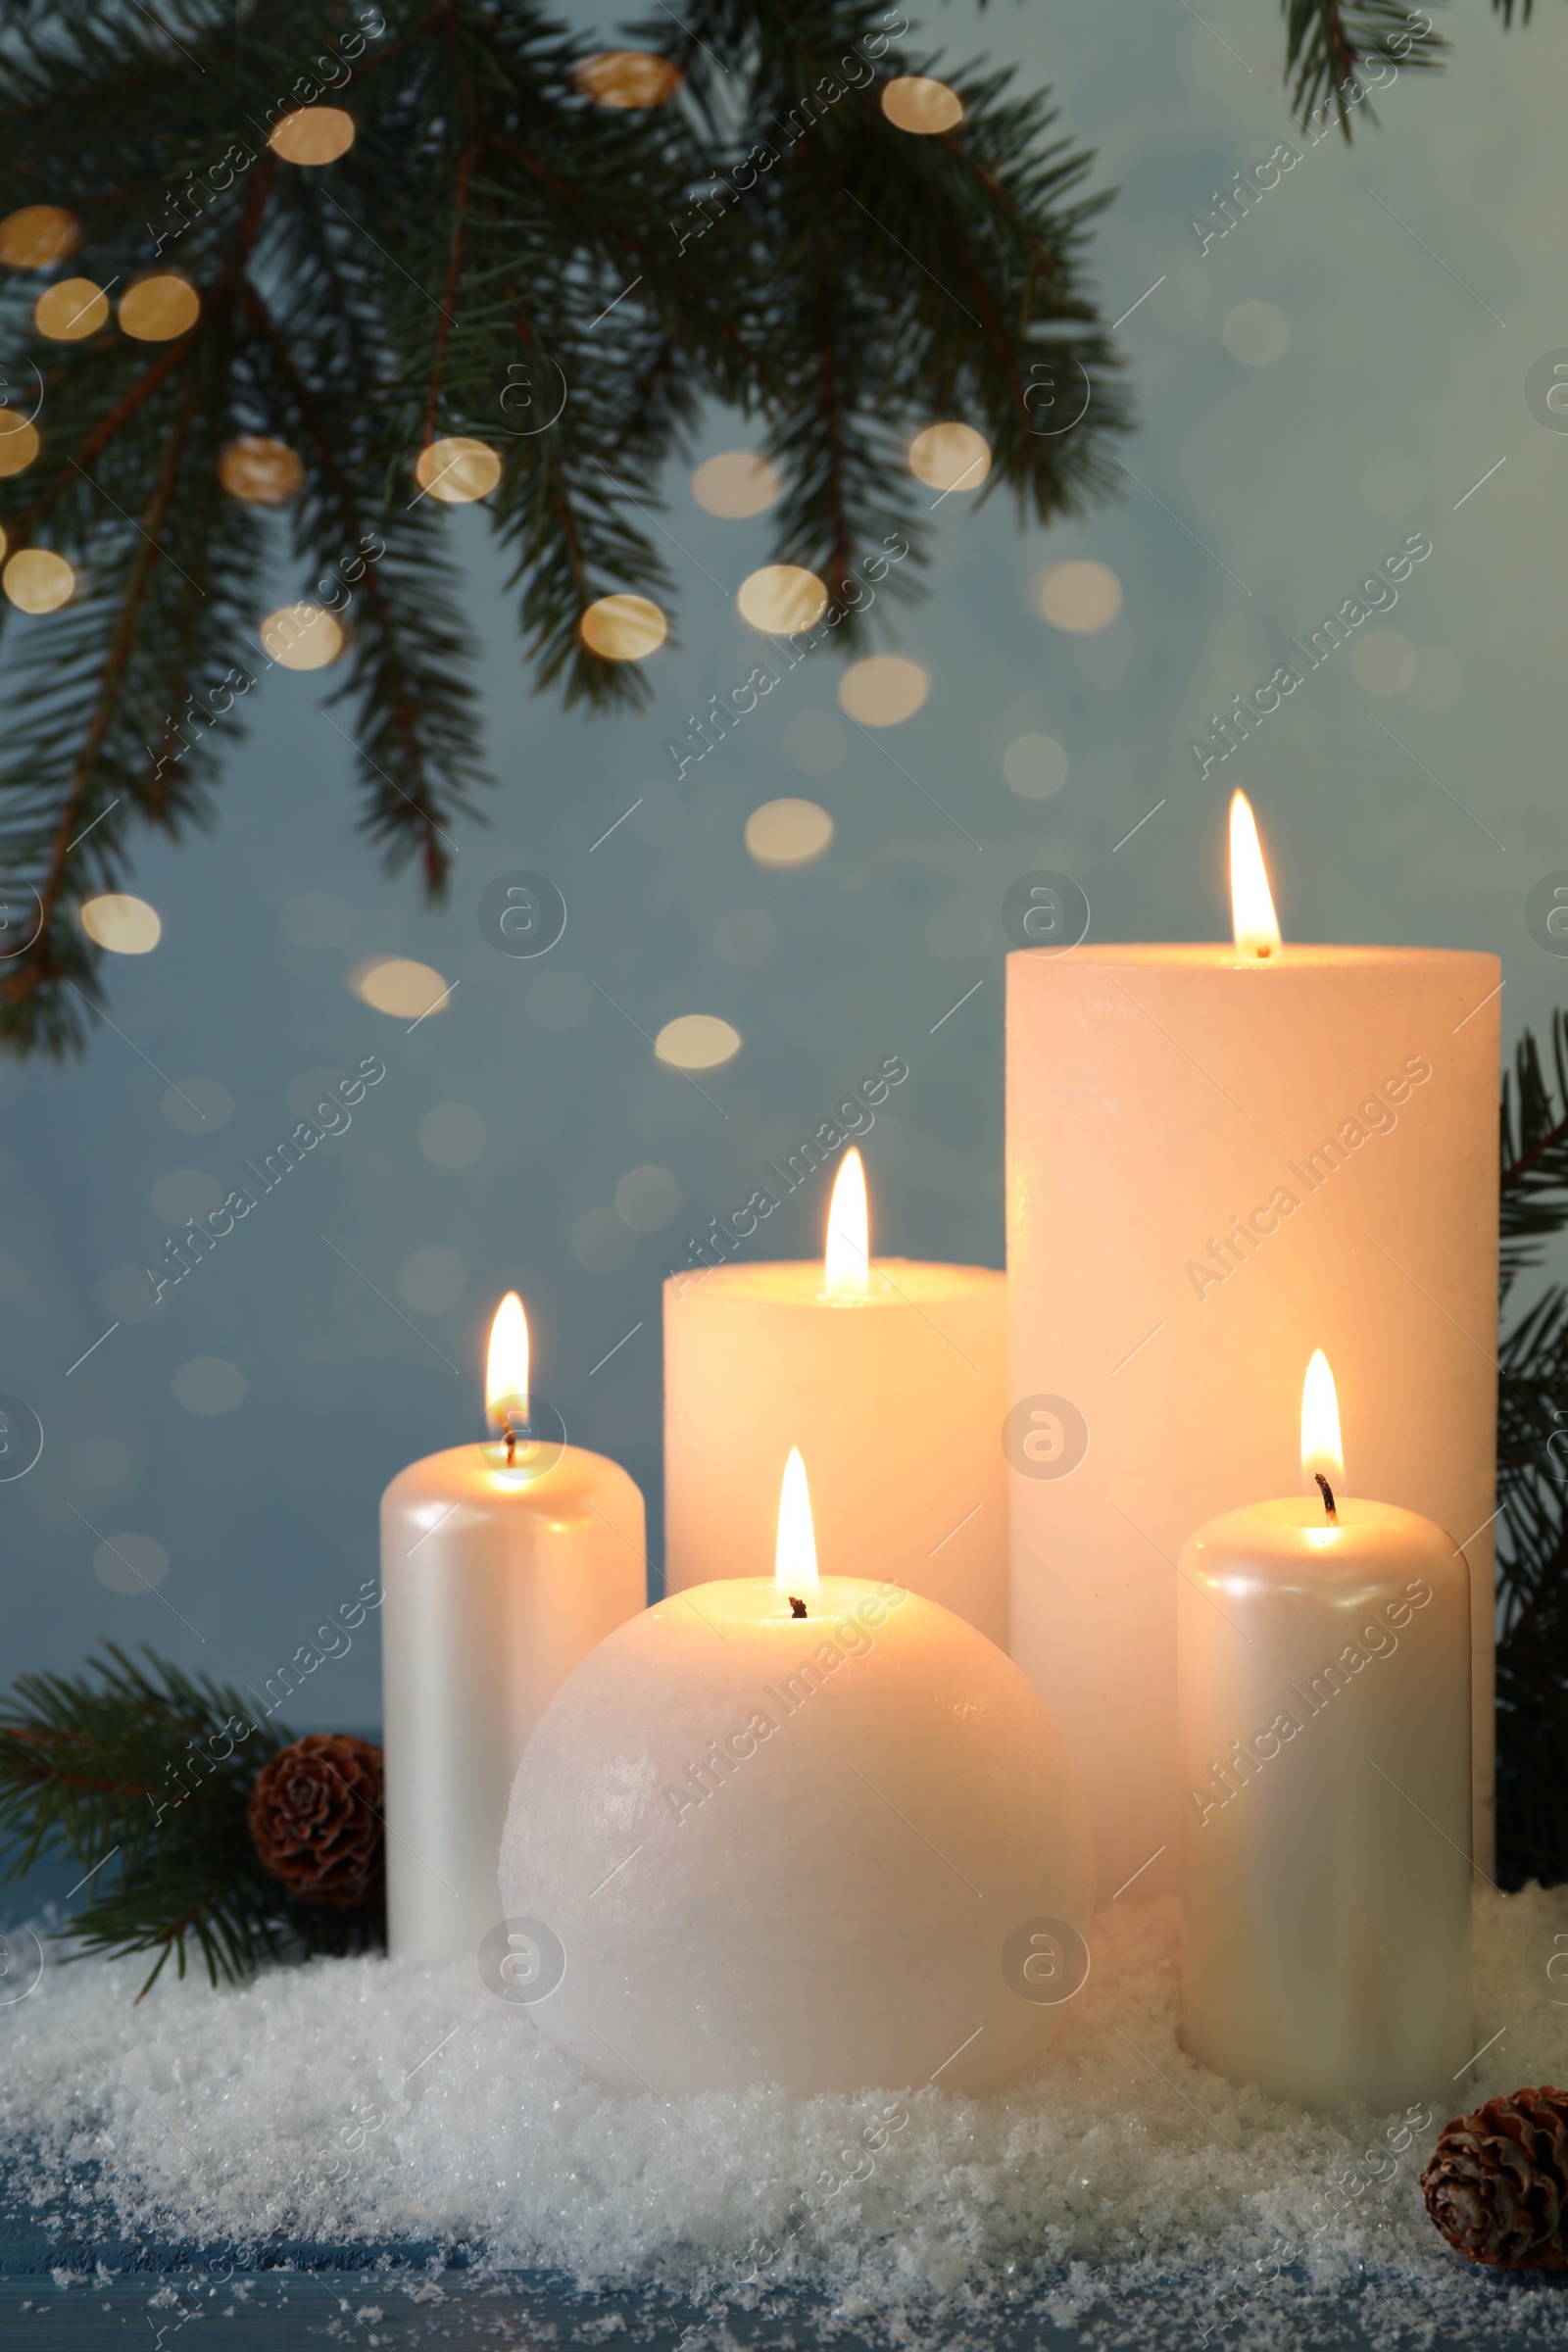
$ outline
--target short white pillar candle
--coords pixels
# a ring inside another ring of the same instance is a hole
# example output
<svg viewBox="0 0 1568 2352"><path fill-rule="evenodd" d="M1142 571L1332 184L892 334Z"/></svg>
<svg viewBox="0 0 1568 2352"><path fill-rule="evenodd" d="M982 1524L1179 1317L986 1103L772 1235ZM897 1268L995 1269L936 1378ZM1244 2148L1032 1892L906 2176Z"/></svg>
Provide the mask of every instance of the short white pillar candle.
<svg viewBox="0 0 1568 2352"><path fill-rule="evenodd" d="M1471 2052L1470 1618L1469 1569L1451 1538L1429 1520L1392 1505L1344 1497L1332 1375L1316 1355L1303 1398L1303 1460L1322 1478L1323 1494L1265 1502L1210 1520L1183 1547L1178 1604L1180 1750L1183 1781L1183 2038L1192 2055L1229 2077L1317 2110L1358 2098L1378 2112L1451 2090Z"/></svg>
<svg viewBox="0 0 1568 2352"><path fill-rule="evenodd" d="M893 1582L815 1577L805 1478L794 1455L780 1517L777 1578L716 1581L670 1597L612 1633L559 1691L529 1744L514 1788L502 1851L502 1889L514 1952L540 2030L604 2083L662 2092L777 2082L793 2093L925 2086L980 2091L1013 2080L1041 2055L1086 1971L1093 1862L1083 1806L1066 1747L1039 1695L1004 1653L964 1622Z"/></svg>

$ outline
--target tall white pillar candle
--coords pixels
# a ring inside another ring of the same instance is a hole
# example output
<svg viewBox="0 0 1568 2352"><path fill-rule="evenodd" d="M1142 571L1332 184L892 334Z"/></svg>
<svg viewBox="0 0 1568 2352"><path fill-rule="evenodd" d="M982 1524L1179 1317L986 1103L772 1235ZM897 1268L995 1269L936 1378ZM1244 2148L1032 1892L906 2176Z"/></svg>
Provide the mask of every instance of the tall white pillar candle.
<svg viewBox="0 0 1568 2352"><path fill-rule="evenodd" d="M1234 2080L1319 2110L1359 2098L1376 2113L1450 2091L1472 2051L1470 1961L1469 1572L1450 1536L1418 1514L1341 1494L1331 1378L1321 1356L1313 1360L1333 1436L1319 1441L1334 1476L1322 1494L1261 1503L1210 1520L1182 1548L1178 1618L1183 1882L1183 2039L1192 2055Z"/></svg>
<svg viewBox="0 0 1568 2352"><path fill-rule="evenodd" d="M826 1571L865 1573L874 1563L1006 1647L1008 1615L1007 1502L999 1434L1005 1402L1005 1277L992 1269L870 1257L860 1155L851 1150L832 1197L827 1262L736 1264L676 1274L664 1284L666 1589L673 1592L720 1578L765 1575L773 1545L772 1502L781 1455L796 1445L810 1464L817 1538Z"/></svg>
<svg viewBox="0 0 1568 2352"><path fill-rule="evenodd" d="M623 1468L594 1452L527 1435L526 1333L514 1296L503 1304L491 1349L490 1409L514 1441L456 1447L410 1464L385 1489L380 1513L388 1935L391 1955L431 1962L471 1955L500 1916L496 1872L512 1781L529 1736L558 1688L596 1644L646 1604L643 1495ZM497 1355L508 1327L524 1348L520 1366Z"/></svg>
<svg viewBox="0 0 1568 2352"><path fill-rule="evenodd" d="M1289 1494L1297 1482L1289 1423L1298 1368L1320 1344L1335 1362L1348 1413L1365 1431L1359 1484L1452 1530L1471 1562L1476 1855L1489 1868L1492 1757L1499 965L1490 955L1406 949L1274 945L1242 922L1242 946L1092 946L1009 956L1007 1029L1009 1411L1037 1442L1009 1445L1013 1543L1012 1648L1065 1731L1084 1783L1105 1897L1160 1851L1142 1886L1173 1885L1177 1837L1175 1660L1179 1548L1189 1531L1244 1494Z"/></svg>

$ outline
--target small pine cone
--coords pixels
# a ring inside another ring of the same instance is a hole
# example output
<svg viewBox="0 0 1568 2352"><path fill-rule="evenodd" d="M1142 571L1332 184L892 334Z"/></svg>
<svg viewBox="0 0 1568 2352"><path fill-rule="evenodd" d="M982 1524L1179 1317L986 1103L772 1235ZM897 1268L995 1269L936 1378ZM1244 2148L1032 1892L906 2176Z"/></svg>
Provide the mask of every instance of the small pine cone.
<svg viewBox="0 0 1568 2352"><path fill-rule="evenodd" d="M338 1914L368 1908L381 1898L384 1884L383 1761L381 1748L354 1736L312 1734L283 1748L261 1769L248 1800L247 1821L261 1865L300 1902Z"/></svg>
<svg viewBox="0 0 1568 2352"><path fill-rule="evenodd" d="M1493 2098L1475 2112L1446 2124L1420 2179L1431 2220L1448 2242L1474 2262L1499 2267L1568 2270L1568 2094L1546 2085Z"/></svg>

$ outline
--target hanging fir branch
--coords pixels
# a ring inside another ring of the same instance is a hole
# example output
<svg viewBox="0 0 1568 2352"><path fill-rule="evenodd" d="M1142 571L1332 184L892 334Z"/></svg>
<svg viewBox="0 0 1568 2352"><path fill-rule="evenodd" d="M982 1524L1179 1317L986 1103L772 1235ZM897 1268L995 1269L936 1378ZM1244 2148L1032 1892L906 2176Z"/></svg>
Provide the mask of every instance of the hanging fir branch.
<svg viewBox="0 0 1568 2352"><path fill-rule="evenodd" d="M1300 122L1331 108L1348 144L1354 110L1377 120L1367 93L1388 85L1401 68L1428 70L1441 64L1448 44L1437 31L1428 9L1400 0L1280 0L1286 23L1286 76L1295 113Z"/></svg>
<svg viewBox="0 0 1568 2352"><path fill-rule="evenodd" d="M14 1701L0 1710L0 1849L10 1849L4 1881L24 1875L40 1857L67 1857L83 1874L85 1900L68 1930L79 1953L157 1954L144 1992L173 1954L179 1976L186 1974L188 1944L194 1943L213 1982L238 1979L285 1951L341 1953L373 1946L383 1934L378 1895L348 1909L298 1900L265 1865L246 1816L262 1769L296 1746L288 1730L257 1719L248 1696L144 1653L141 1667L108 1643L105 1655L74 1676L38 1673L17 1678ZM365 1801L345 1793L345 1809Z"/></svg>
<svg viewBox="0 0 1568 2352"><path fill-rule="evenodd" d="M990 481L1039 521L1080 512L1113 485L1112 444L1128 422L1113 351L1083 279L1090 158L1061 135L1050 100L977 68L950 74L963 120L930 137L897 128L879 103L888 78L940 67L906 48L907 20L867 0L699 0L645 26L641 102L534 0L280 0L237 11L228 0L16 0L0 29L0 330L13 418L37 413L38 454L0 479L7 558L45 550L71 563L76 589L58 611L0 610L9 684L0 756L0 865L10 929L37 935L0 965L0 1035L15 1052L79 1049L100 992L99 956L76 916L82 899L123 885L146 827L176 836L213 818L215 784L275 648L258 644L264 581L292 565L293 596L337 612L346 636L331 701L357 755L366 829L392 867L412 858L431 896L445 887L453 828L478 811L485 772L446 512L414 466L433 440L477 439L501 460L485 511L507 552L536 681L594 710L637 706L649 689L638 661L608 659L584 641L583 614L610 594L677 602L656 484L711 401L741 410L788 485L773 517L775 559L813 570L839 603L841 643L863 646L869 626L851 567L898 530L918 556L928 504L905 460L912 432L948 416L973 424L994 452ZM150 274L188 281L200 307L168 340L136 340L121 307ZM298 478L271 508L225 486L225 452L248 437L277 444ZM339 108L354 135L334 161L303 164L276 150L277 123L300 107ZM36 303L72 279L87 282L42 332ZM55 207L57 246L15 226Z"/></svg>
<svg viewBox="0 0 1568 2352"><path fill-rule="evenodd" d="M1504 1885L1568 1880L1568 1287L1552 1282L1503 1333L1499 1350L1497 1495L1498 1506L1497 1778L1498 1873ZM1541 1264L1544 1240L1568 1227L1568 1016L1559 1010L1551 1024L1548 1076L1535 1038L1527 1031L1517 1049L1511 1082L1505 1076L1501 1106L1500 1280L1504 1307L1520 1275Z"/></svg>

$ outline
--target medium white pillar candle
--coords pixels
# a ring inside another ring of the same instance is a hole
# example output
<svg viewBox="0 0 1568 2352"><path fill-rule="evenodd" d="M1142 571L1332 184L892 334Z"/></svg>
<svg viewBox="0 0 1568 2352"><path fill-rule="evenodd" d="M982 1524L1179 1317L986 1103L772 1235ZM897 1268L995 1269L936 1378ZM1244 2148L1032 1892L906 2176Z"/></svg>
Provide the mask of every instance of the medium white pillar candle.
<svg viewBox="0 0 1568 2352"><path fill-rule="evenodd" d="M448 1449L409 1465L386 1487L380 1510L388 1940L391 1955L429 1962L473 1955L499 1917L496 1862L513 1780L528 1738L558 1688L596 1644L646 1604L643 1495L623 1469L599 1454L528 1434L526 1330L515 1295L508 1295L492 1337L488 1398L493 1417L513 1438ZM522 1355L506 1355L508 1336Z"/></svg>
<svg viewBox="0 0 1568 2352"><path fill-rule="evenodd" d="M523 1756L508 1820L500 1869L510 1951L494 1981L507 1997L531 1999L538 2028L601 2082L657 2093L778 2083L797 2095L878 2087L981 2091L1011 2081L1041 2056L1085 1976L1093 1862L1072 1762L1043 1701L1004 1654L959 1619L897 1583L816 1575L804 1470L796 1454L784 1484L774 1579L725 1579L667 1598L612 1635L558 1693Z"/></svg>
<svg viewBox="0 0 1568 2352"><path fill-rule="evenodd" d="M1323 1495L1259 1503L1211 1520L1183 1546L1179 1597L1179 1738L1183 1794L1183 2039L1193 2056L1238 2082L1320 2110L1357 2098L1377 2113L1450 2091L1472 2051L1470 1958L1470 1574L1451 1538L1428 1519L1391 1505L1342 1496L1332 1380L1320 1354L1312 1367L1326 1419L1314 1453L1310 1434L1313 1375L1303 1406L1303 1455L1326 1465Z"/></svg>
<svg viewBox="0 0 1568 2352"><path fill-rule="evenodd" d="M1189 1531L1243 1494L1288 1494L1296 1482L1289 1428L1298 1367L1321 1343L1336 1363L1348 1411L1366 1432L1362 1487L1451 1529L1472 1566L1476 1856L1491 1867L1499 965L1493 956L1409 949L1274 945L1241 912L1238 946L1091 946L1008 956L1007 1165L1011 1415L1047 1417L1009 1446L1013 1544L1012 1648L1062 1725L1083 1775L1105 1898L1163 1848L1139 1888L1173 1885L1178 1814L1175 1667L1178 1549Z"/></svg>
<svg viewBox="0 0 1568 2352"><path fill-rule="evenodd" d="M810 1464L817 1537L828 1572L883 1566L913 1592L937 1601L1005 1647L1009 1621L1005 1473L998 1437L1005 1404L1005 1277L994 1269L869 1258L863 1173L852 1149L833 1192L827 1262L768 1262L683 1271L664 1283L666 1589L673 1592L718 1578L764 1574L773 1549L772 1501L781 1450L797 1444Z"/></svg>

